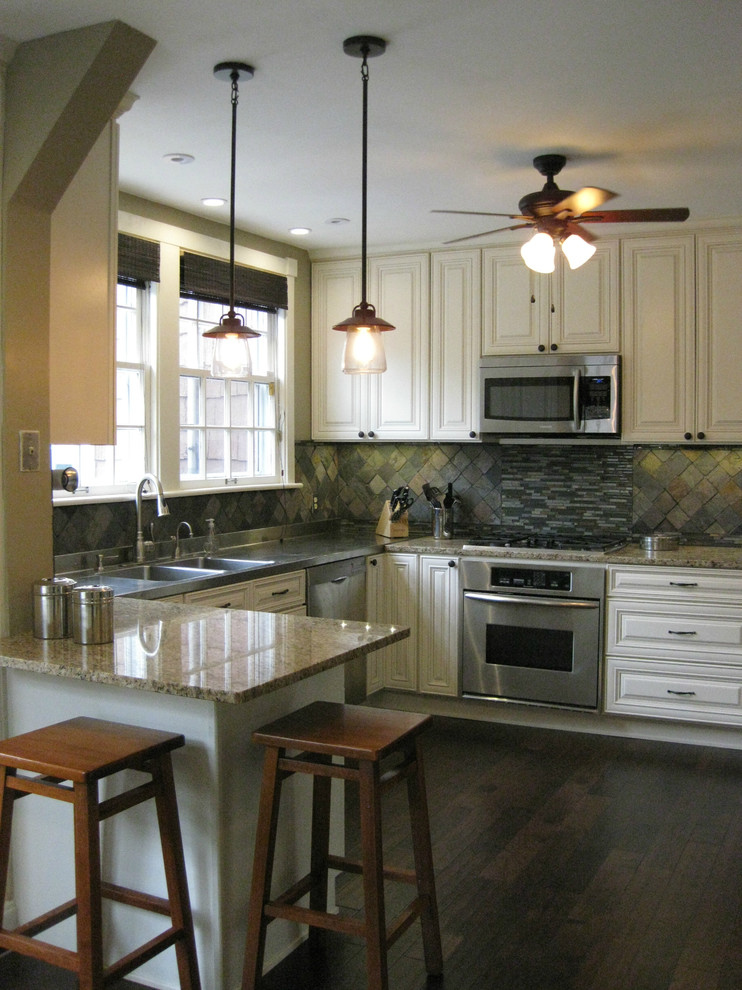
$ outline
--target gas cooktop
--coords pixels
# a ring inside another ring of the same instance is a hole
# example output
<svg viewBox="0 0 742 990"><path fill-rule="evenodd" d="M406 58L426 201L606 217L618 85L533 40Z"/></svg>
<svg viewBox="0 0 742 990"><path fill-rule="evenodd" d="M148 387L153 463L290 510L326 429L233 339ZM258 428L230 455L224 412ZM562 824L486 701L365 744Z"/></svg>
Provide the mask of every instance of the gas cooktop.
<svg viewBox="0 0 742 990"><path fill-rule="evenodd" d="M517 533L486 533L466 540L463 549L489 547L553 550L584 551L609 553L623 547L629 539L611 535L591 536L570 534L566 535L537 535Z"/></svg>

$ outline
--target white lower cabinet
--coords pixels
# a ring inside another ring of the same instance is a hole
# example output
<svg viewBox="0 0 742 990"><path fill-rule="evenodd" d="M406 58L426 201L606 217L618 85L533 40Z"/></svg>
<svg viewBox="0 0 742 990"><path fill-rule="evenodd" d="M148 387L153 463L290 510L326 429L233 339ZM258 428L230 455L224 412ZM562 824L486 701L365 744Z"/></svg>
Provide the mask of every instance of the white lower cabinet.
<svg viewBox="0 0 742 990"><path fill-rule="evenodd" d="M448 695L457 695L458 689L458 559L434 555L384 553L367 559L367 612L369 620L409 627L411 637L369 656L367 671L367 689L369 694L382 688Z"/></svg>
<svg viewBox="0 0 742 990"><path fill-rule="evenodd" d="M246 609L255 611L306 614L306 571L301 570L274 575L221 587L188 593L183 596L184 602L222 608Z"/></svg>
<svg viewBox="0 0 742 990"><path fill-rule="evenodd" d="M717 570L652 567L612 567L608 569L605 704L606 712L734 725L742 723L742 572Z"/></svg>

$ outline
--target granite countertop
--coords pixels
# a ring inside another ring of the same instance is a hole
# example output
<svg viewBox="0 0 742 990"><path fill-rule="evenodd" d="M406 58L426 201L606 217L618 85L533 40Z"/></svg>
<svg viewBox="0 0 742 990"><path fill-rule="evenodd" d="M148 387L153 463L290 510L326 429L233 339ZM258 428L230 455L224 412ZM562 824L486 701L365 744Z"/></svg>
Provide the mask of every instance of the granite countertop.
<svg viewBox="0 0 742 990"><path fill-rule="evenodd" d="M387 552L431 554L454 557L481 557L523 560L589 562L612 566L618 564L727 569L742 569L742 546L698 545L681 545L675 550L650 552L642 549L638 544L630 543L621 549L611 553L543 549L478 547L464 550L467 539L436 540L431 537L412 537L404 540L398 540L386 548Z"/></svg>
<svg viewBox="0 0 742 990"><path fill-rule="evenodd" d="M120 598L114 601L114 641L108 644L81 646L69 639L40 640L28 632L0 640L0 667L10 668L210 701L240 703L299 681L409 636L409 629L279 613L254 612Z"/></svg>

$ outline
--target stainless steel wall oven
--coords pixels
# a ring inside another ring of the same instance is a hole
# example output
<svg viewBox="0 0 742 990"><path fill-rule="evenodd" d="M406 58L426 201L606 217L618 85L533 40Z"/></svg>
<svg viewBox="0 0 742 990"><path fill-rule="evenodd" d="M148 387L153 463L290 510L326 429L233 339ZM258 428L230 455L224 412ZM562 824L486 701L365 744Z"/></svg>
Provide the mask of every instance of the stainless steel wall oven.
<svg viewBox="0 0 742 990"><path fill-rule="evenodd" d="M462 562L462 692L464 696L590 709L598 708L605 572L603 566L587 563L526 561L520 562L511 559L465 558Z"/></svg>

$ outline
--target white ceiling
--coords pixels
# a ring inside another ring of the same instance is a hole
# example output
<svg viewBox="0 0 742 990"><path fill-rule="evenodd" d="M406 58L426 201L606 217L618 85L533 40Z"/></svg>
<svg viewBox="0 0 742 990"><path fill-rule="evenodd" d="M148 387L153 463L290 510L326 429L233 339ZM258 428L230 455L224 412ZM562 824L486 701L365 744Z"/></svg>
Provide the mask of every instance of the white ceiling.
<svg viewBox="0 0 742 990"><path fill-rule="evenodd" d="M386 55L370 61L368 242L370 247L436 246L449 239L499 226L498 219L430 214L434 208L516 212L519 198L544 184L530 163L536 153L563 152L570 160L557 182L565 190L593 184L619 192L612 209L689 206L692 219L742 215L742 2L733 0L335 0L1 0L0 36L20 41L117 18L153 37L158 44L132 88L140 99L121 120L120 186L124 191L226 222L229 208L212 211L200 205L203 195L229 196L230 86L213 78L212 67L221 60L240 60L255 65L255 79L241 84L238 117L237 221L239 227L324 254L360 245L361 62L342 53L342 40L354 34L375 34L388 40ZM193 154L194 164L172 165L162 157L174 151ZM296 224L312 228L309 236L295 240L287 231ZM521 232L472 242L477 245L523 236ZM326 222L338 216L350 220L345 225ZM616 228L592 228L603 236Z"/></svg>

